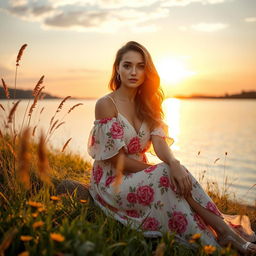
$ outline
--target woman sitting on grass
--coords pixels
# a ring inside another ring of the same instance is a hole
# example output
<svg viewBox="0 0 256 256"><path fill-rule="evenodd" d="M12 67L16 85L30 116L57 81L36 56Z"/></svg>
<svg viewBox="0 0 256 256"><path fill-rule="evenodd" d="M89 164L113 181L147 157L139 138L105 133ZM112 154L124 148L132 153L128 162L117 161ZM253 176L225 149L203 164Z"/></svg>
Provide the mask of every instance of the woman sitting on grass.
<svg viewBox="0 0 256 256"><path fill-rule="evenodd" d="M243 253L256 253L256 246L241 236L225 221L225 217L191 174L174 156L169 146L174 141L167 135L167 127L163 122L163 112L161 107L163 96L160 86L160 79L148 51L141 44L131 41L118 50L113 67L113 72L109 85L113 92L99 99L96 104L94 126L90 134L88 145L88 152L94 160L89 191L95 202L107 215L113 217L125 225L129 225L133 228L143 230L144 234L149 237L161 236L163 232L175 233L177 239L185 244L193 234L200 233L202 243L218 247L230 244L236 249ZM145 153L150 149L151 143L157 156L164 162L156 165L149 165ZM253 239L255 235L252 231L249 238Z"/></svg>

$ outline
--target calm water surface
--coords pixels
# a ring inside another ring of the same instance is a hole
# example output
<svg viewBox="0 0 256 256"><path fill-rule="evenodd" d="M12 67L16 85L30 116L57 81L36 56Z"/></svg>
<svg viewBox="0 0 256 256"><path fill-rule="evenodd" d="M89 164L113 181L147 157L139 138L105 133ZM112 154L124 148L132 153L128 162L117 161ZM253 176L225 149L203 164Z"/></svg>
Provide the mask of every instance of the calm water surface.
<svg viewBox="0 0 256 256"><path fill-rule="evenodd" d="M226 176L228 180L228 191L234 196L245 203L256 204L256 186L252 187L256 182L256 100L189 100L167 99L163 105L167 123L169 127L170 136L174 138L175 142L171 147L175 155L198 179L204 175L204 177L201 181L205 186L207 182L216 182L222 190ZM61 148L70 137L73 137L68 147L69 150L80 155L87 160L92 163L92 159L89 156L86 149L89 132L92 127L94 119L94 107L97 100L69 100L64 105L62 110L57 114L56 119L61 120L70 107L77 103L82 102L84 106L80 106L66 116L64 120L66 123L57 130L49 140L53 148ZM47 132L50 120L61 100L42 100L38 105L32 117L32 125L39 123L41 128ZM26 106L28 101L23 100L18 107L16 114L17 126L21 124ZM155 163L159 162L158 158L149 154L148 156L150 161ZM41 115L38 114L43 106L45 108ZM7 101L0 101L3 105L7 106ZM3 112L0 112L3 120Z"/></svg>

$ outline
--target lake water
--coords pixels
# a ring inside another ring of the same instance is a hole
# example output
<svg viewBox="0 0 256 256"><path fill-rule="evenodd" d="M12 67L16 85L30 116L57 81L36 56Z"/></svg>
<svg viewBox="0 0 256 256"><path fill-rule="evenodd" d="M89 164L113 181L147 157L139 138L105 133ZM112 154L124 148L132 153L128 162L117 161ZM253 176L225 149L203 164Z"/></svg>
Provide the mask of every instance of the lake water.
<svg viewBox="0 0 256 256"><path fill-rule="evenodd" d="M195 176L198 178L204 174L204 178L201 182L205 185L206 181L211 182L216 182L222 190L226 176L228 180L228 191L243 203L256 204L256 186L252 187L256 182L256 100L189 100L167 99L163 105L166 116L166 122L169 126L169 130L170 136L174 138L175 142L171 147L174 154L190 171ZM68 100L64 105L61 111L56 115L56 119L60 120L64 117L65 124L58 128L50 139L51 145L55 148L61 148L69 138L73 138L66 149L80 155L87 160L92 163L92 159L89 156L86 149L89 132L92 127L94 119L94 107L97 100ZM48 129L50 120L61 100L44 100L39 102L35 110L32 115L31 122L32 126L39 122L40 127L46 132ZM23 99L17 109L16 116L16 126L20 127L23 117L28 101ZM65 115L70 107L80 102L84 104L74 109L69 115ZM159 162L158 158L149 154L148 155L150 162ZM1 100L1 104L7 107L7 101ZM1 109L0 116L2 121L4 117L3 111ZM46 107L40 116L41 107ZM36 134L40 133L38 128Z"/></svg>

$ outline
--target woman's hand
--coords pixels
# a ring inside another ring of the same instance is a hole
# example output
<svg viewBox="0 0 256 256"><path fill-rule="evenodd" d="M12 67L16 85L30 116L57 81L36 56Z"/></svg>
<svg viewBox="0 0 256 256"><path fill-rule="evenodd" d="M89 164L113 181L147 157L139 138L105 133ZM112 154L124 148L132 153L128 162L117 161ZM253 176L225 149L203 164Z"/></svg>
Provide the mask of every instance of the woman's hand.
<svg viewBox="0 0 256 256"><path fill-rule="evenodd" d="M185 198L190 195L192 188L192 182L191 177L185 167L178 162L180 161L177 161L173 162L169 165L171 170L170 172L171 182L172 182L176 189L177 193L185 197Z"/></svg>

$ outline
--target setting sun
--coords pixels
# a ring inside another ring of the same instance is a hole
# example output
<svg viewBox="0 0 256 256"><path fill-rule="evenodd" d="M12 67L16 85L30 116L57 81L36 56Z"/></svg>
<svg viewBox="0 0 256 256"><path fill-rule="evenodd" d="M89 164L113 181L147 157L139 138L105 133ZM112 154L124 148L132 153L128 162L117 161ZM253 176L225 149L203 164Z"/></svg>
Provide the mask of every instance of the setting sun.
<svg viewBox="0 0 256 256"><path fill-rule="evenodd" d="M182 81L182 80L195 74L197 74L195 72L188 70L188 69L183 61L178 59L172 58L163 58L158 61L157 60L156 66L159 73L160 77L164 84L169 85L175 85Z"/></svg>

